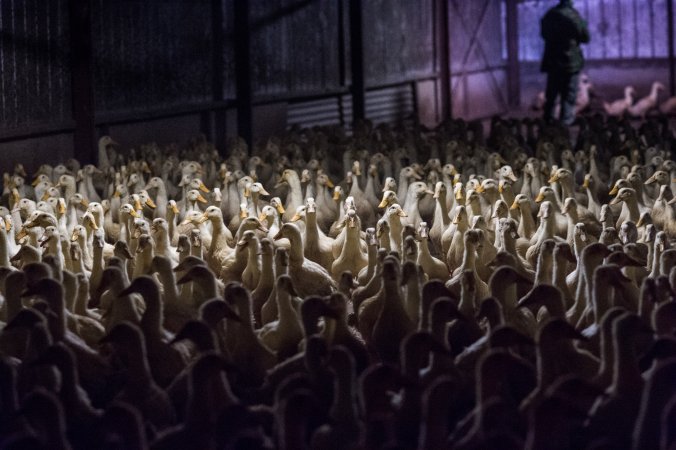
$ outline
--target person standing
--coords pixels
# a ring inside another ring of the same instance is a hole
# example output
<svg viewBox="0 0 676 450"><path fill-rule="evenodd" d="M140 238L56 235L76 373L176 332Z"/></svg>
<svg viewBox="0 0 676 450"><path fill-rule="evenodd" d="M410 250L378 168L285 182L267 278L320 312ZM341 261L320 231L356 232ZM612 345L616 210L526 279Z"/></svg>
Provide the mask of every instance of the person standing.
<svg viewBox="0 0 676 450"><path fill-rule="evenodd" d="M584 58L580 47L580 43L588 43L590 39L587 23L573 6L571 0L560 0L558 5L550 8L541 20L541 35L545 42L545 47L540 71L547 74L547 84L545 94L544 117L545 121L552 121L557 98L560 97L560 115L559 120L566 125L571 125L575 118L575 105L578 87L579 74L584 64Z"/></svg>

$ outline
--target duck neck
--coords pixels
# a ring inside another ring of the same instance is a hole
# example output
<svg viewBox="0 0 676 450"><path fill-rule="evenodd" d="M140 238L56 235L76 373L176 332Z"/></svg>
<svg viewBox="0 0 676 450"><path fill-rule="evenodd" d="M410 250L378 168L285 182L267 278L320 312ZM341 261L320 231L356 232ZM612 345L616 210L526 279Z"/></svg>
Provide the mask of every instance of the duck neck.
<svg viewBox="0 0 676 450"><path fill-rule="evenodd" d="M141 327L145 335L147 342L157 342L161 341L163 314L163 307L159 292L147 292L143 296L146 307L141 320Z"/></svg>
<svg viewBox="0 0 676 450"><path fill-rule="evenodd" d="M78 291L76 283L77 281L75 277L72 273L68 273L68 277L64 276L62 284L64 288L64 295L66 307L68 312L74 312L77 299L76 299Z"/></svg>
<svg viewBox="0 0 676 450"><path fill-rule="evenodd" d="M601 386L607 386L612 384L614 376L613 372L615 368L615 352L612 331L613 319L603 319L600 325L600 363L598 373L596 377L597 383Z"/></svg>
<svg viewBox="0 0 676 450"><path fill-rule="evenodd" d="M640 216L640 211L638 203L636 198L633 196L628 199L624 203L629 215L629 220L633 221L634 223L638 223Z"/></svg>
<svg viewBox="0 0 676 450"><path fill-rule="evenodd" d="M460 298L458 306L458 311L467 318L471 318L475 316L474 300L476 296L476 289L468 289L465 284L466 283L461 283L461 291ZM441 338L441 343L445 339L444 335L442 333ZM444 324L443 332L445 332L445 326Z"/></svg>
<svg viewBox="0 0 676 450"><path fill-rule="evenodd" d="M588 198L590 202L592 202L597 205L598 205L599 201L595 190L590 188L591 187L586 187L585 190Z"/></svg>
<svg viewBox="0 0 676 450"><path fill-rule="evenodd" d="M409 277L409 279L406 284L406 308L410 319L413 321L416 328L420 325L421 307L421 297L420 282L416 273Z"/></svg>
<svg viewBox="0 0 676 450"><path fill-rule="evenodd" d="M656 243L653 245L652 260L650 278L657 279L661 273L661 264L660 264L662 252L662 246Z"/></svg>
<svg viewBox="0 0 676 450"><path fill-rule="evenodd" d="M8 268L10 267L9 252L9 248L8 237L6 232L4 228L0 227L0 267L4 267Z"/></svg>
<svg viewBox="0 0 676 450"><path fill-rule="evenodd" d="M63 288L47 293L46 298L50 308L55 315L56 316L53 321L53 327L50 327L54 341L60 341L64 339L66 335L66 315L64 293Z"/></svg>
<svg viewBox="0 0 676 450"><path fill-rule="evenodd" d="M376 193L376 182L375 177L376 179L377 174L369 174L367 178L366 186L365 188L365 192L371 193L373 195L377 197L375 193Z"/></svg>
<svg viewBox="0 0 676 450"><path fill-rule="evenodd" d="M290 188L287 204L285 208L290 211L296 211L297 207L303 204L303 200L302 189L300 181L296 176L292 176L287 180Z"/></svg>
<svg viewBox="0 0 676 450"><path fill-rule="evenodd" d="M258 245L248 244L247 264L246 269L250 270L256 280L258 280L260 275L259 262L258 254L259 250Z"/></svg>
<svg viewBox="0 0 676 450"><path fill-rule="evenodd" d="M353 180L350 187L349 196L351 196L355 198L356 199L363 197L363 192L359 186L358 177L354 176L353 175Z"/></svg>
<svg viewBox="0 0 676 450"><path fill-rule="evenodd" d="M137 391L143 392L154 383L152 377L147 355L146 344L145 339L141 338L137 345L132 345L125 347L125 351L127 351L129 356L128 362L128 369L127 382L132 391L132 392Z"/></svg>
<svg viewBox="0 0 676 450"><path fill-rule="evenodd" d="M90 280L96 280L97 284L102 273L104 264L103 251L103 246L94 245L93 248L93 257L89 258L90 266L92 269L90 277ZM87 249L81 247L82 253L82 259L84 263L85 267L87 267L88 255Z"/></svg>
<svg viewBox="0 0 676 450"><path fill-rule="evenodd" d="M398 184L399 187L397 193L397 198L402 199L404 200L404 204L400 205L404 208L406 206L409 183L409 179L405 176L400 176L400 178Z"/></svg>
<svg viewBox="0 0 676 450"><path fill-rule="evenodd" d="M592 297L591 295L594 318L594 322L598 323L611 306L611 303L609 297L612 291L612 285L606 282L608 281L598 276L593 277L592 290Z"/></svg>
<svg viewBox="0 0 676 450"><path fill-rule="evenodd" d="M541 250L538 259L538 263L536 269L535 285L542 284L552 284L552 272L553 261L552 254Z"/></svg>
<svg viewBox="0 0 676 450"><path fill-rule="evenodd" d="M317 217L316 212L307 212L305 220L306 225L305 230L305 236L306 244L318 245L319 239L319 231L317 223Z"/></svg>
<svg viewBox="0 0 676 450"><path fill-rule="evenodd" d="M254 331L253 313L251 307L251 303L248 298L241 298L236 301L237 308L241 321L239 324L241 328L253 335Z"/></svg>
<svg viewBox="0 0 676 450"><path fill-rule="evenodd" d="M260 213L259 206L259 200L260 194L257 192L252 192L251 195L251 202L250 207L249 207L251 212L254 217L258 217Z"/></svg>
<svg viewBox="0 0 676 450"><path fill-rule="evenodd" d="M23 306L21 296L21 291L24 287L23 283L13 286L6 282L5 291L5 306L3 309L6 315L3 320L7 323L14 319L19 312L23 309Z"/></svg>
<svg viewBox="0 0 676 450"><path fill-rule="evenodd" d="M354 365L349 363L342 367L337 367L334 371L334 394L333 403L329 414L332 420L339 424L354 424L358 423L356 405L358 404L354 387L356 385Z"/></svg>
<svg viewBox="0 0 676 450"><path fill-rule="evenodd" d="M568 276L567 269L568 265L566 261L559 258L554 257L553 268L553 274L554 278L553 283L563 293L567 292L568 289L566 280L567 274ZM566 298L564 295L564 302Z"/></svg>
<svg viewBox="0 0 676 450"><path fill-rule="evenodd" d="M49 448L56 450L69 450L72 448L69 443L66 433L66 425L63 414L57 414L47 419L42 420L42 426L38 425L38 429L44 430L44 438L45 442L49 442Z"/></svg>
<svg viewBox="0 0 676 450"><path fill-rule="evenodd" d="M543 299L543 305L546 309L550 317L554 318L558 318L565 319L565 308L562 297L557 296Z"/></svg>
<svg viewBox="0 0 676 450"><path fill-rule="evenodd" d="M571 178L565 178L563 179L559 179L559 185L561 186L562 196L562 200L570 197L574 197L574 189L573 182ZM570 167L568 169L572 171L574 169Z"/></svg>
<svg viewBox="0 0 676 450"><path fill-rule="evenodd" d="M211 274L202 278L198 283L194 283L193 286L198 286L202 293L203 301L213 298L218 297L218 291L217 280L215 276ZM238 268L244 268L246 264L246 258L243 258L244 252L239 252L239 255L236 255L236 264ZM239 270L238 273L242 273Z"/></svg>
<svg viewBox="0 0 676 450"><path fill-rule="evenodd" d="M536 229L536 225L531 212L530 206L526 204L521 204L520 208L521 214L521 223L523 227L524 238L529 238L535 233Z"/></svg>
<svg viewBox="0 0 676 450"><path fill-rule="evenodd" d="M510 187L510 189L503 189L501 196L502 200L504 201L507 206L511 206L515 200L515 196L513 192ZM508 210L510 211L509 216L515 219L515 220L519 220L518 219L517 211L513 210Z"/></svg>
<svg viewBox="0 0 676 450"><path fill-rule="evenodd" d="M419 204L419 198L416 192L408 192L405 203L406 205L406 213L408 214L410 223L416 224L420 221Z"/></svg>
<svg viewBox="0 0 676 450"><path fill-rule="evenodd" d="M273 269L273 255L269 253L263 253L261 256L261 271L259 281L254 291L266 290L272 288L274 280Z"/></svg>
<svg viewBox="0 0 676 450"><path fill-rule="evenodd" d="M168 234L170 241L177 241L178 237L177 226L177 217L171 208L167 212Z"/></svg>
<svg viewBox="0 0 676 450"><path fill-rule="evenodd" d="M16 242L17 240L16 238L21 228L20 224L24 224L21 215L21 209L17 206L11 209L11 218L14 225L12 228L12 234Z"/></svg>
<svg viewBox="0 0 676 450"><path fill-rule="evenodd" d="M80 245L82 256L82 260L86 268L87 267L94 267L96 260L100 258L98 262L102 262L103 256L103 248L96 248L93 244L93 235L92 240L91 253L90 251L90 247L88 247L86 237L81 235L78 241L78 245ZM100 253L100 257L97 257L97 253Z"/></svg>
<svg viewBox="0 0 676 450"><path fill-rule="evenodd" d="M568 223L567 230L566 241L570 244L574 245L575 239L575 228L578 221L577 214L572 214L574 213L569 212L567 216Z"/></svg>
<svg viewBox="0 0 676 450"><path fill-rule="evenodd" d="M407 316L403 306L403 302L401 297L401 293L396 281L384 282L383 288L384 300L382 304L382 313L386 312L395 312L400 313L405 316Z"/></svg>
<svg viewBox="0 0 676 450"><path fill-rule="evenodd" d="M495 231L494 236L494 240L493 245L496 249L500 249L503 247L502 242L502 234L496 231L499 229L499 223L501 219L500 217L496 217L492 219L492 230Z"/></svg>
<svg viewBox="0 0 676 450"><path fill-rule="evenodd" d="M170 245L168 233L163 230L158 233L157 234L155 239L156 251L157 254L169 257L170 251Z"/></svg>
<svg viewBox="0 0 676 450"><path fill-rule="evenodd" d="M541 389L545 389L555 381L558 375L556 370L558 354L558 349L552 343L540 342L537 348L537 367L538 387Z"/></svg>
<svg viewBox="0 0 676 450"><path fill-rule="evenodd" d="M209 253L211 256L215 255L218 251L223 249L228 248L228 232L222 219L223 218L218 218L212 221L213 231L212 235L212 239L209 251Z"/></svg>
<svg viewBox="0 0 676 450"><path fill-rule="evenodd" d="M548 217L543 217L541 220L540 232L539 237L539 242L541 243L548 239L554 239L554 224L553 215Z"/></svg>
<svg viewBox="0 0 676 450"><path fill-rule="evenodd" d="M58 367L62 379L61 386L61 395L64 400L65 406L70 407L77 405L80 401L79 399L80 393L80 386L78 374L75 366L75 362L70 358L61 362Z"/></svg>
<svg viewBox="0 0 676 450"><path fill-rule="evenodd" d="M420 448L430 449L437 448L444 448L447 444L448 432L447 415L448 417L449 406L443 396L437 397L429 396L427 402L422 404L425 408L422 413L421 423Z"/></svg>
<svg viewBox="0 0 676 450"><path fill-rule="evenodd" d="M447 200L446 192L440 191L438 196L436 200L436 204L433 223L441 223L444 230L449 226L451 222Z"/></svg>
<svg viewBox="0 0 676 450"><path fill-rule="evenodd" d="M290 293L287 291L278 287L276 290L276 300L278 308L279 323L289 323L289 322L297 319L297 315L292 305Z"/></svg>
<svg viewBox="0 0 676 450"><path fill-rule="evenodd" d="M296 264L301 265L304 260L304 247L303 242L299 234L293 232L288 238L290 243L290 247L288 252L289 260L289 264Z"/></svg>
<svg viewBox="0 0 676 450"><path fill-rule="evenodd" d="M378 247L381 248L385 249L388 253L392 250L392 242L391 231L389 231L386 235L384 232L378 240L379 242Z"/></svg>
<svg viewBox="0 0 676 450"><path fill-rule="evenodd" d="M133 278L137 278L139 276L144 275L149 273L152 262L154 255L154 251L152 243L151 245L147 245L145 249L139 254L139 257L135 264L134 269Z"/></svg>
<svg viewBox="0 0 676 450"><path fill-rule="evenodd" d="M643 380L637 361L633 336L629 333L613 333L613 348L614 352L613 379L611 390L617 394L624 395L634 395L638 392L642 392ZM613 327L617 327L617 322Z"/></svg>
<svg viewBox="0 0 676 450"><path fill-rule="evenodd" d="M470 213L471 217L482 216L482 210L480 202L478 201L479 200L475 201L474 200L469 202L468 206L468 210Z"/></svg>
<svg viewBox="0 0 676 450"><path fill-rule="evenodd" d="M473 271L475 270L477 253L476 247L477 246L465 243L465 250L463 254L463 258L461 266L461 271L469 270Z"/></svg>
<svg viewBox="0 0 676 450"><path fill-rule="evenodd" d="M186 428L196 434L195 438L199 439L199 434L207 434L212 433L213 428L217 423L219 418L218 414L222 409L238 403L232 391L226 376L220 371L197 375L193 374L185 424Z"/></svg>
<svg viewBox="0 0 676 450"><path fill-rule="evenodd" d="M340 256L343 258L352 258L356 257L361 256L360 242L360 227L356 226L350 227L352 226L347 225L346 230L346 234Z"/></svg>
<svg viewBox="0 0 676 450"><path fill-rule="evenodd" d="M512 255L516 255L516 239L512 236L512 232L508 230L504 230L501 234L502 235L501 242L501 247L498 248L499 251L503 251L508 253ZM517 257L516 259L517 266L521 266Z"/></svg>
<svg viewBox="0 0 676 450"><path fill-rule="evenodd" d="M431 255L429 249L429 245L428 238L426 237L422 237L418 242L418 261L419 259L420 261L421 257L427 259L431 258ZM375 251L374 253L374 259L375 257Z"/></svg>
<svg viewBox="0 0 676 450"><path fill-rule="evenodd" d="M79 315L83 316L87 316L87 303L89 296L89 285L88 280L84 279L79 282L77 294L74 308L74 312Z"/></svg>
<svg viewBox="0 0 676 450"><path fill-rule="evenodd" d="M368 245L367 250L367 271L365 277L366 280L370 280L375 272L375 268L377 263L377 259L378 245Z"/></svg>
<svg viewBox="0 0 676 450"><path fill-rule="evenodd" d="M165 301L167 305L177 306L179 302L179 296L175 275L168 263L166 266L161 268L157 271L160 281L162 284L164 295Z"/></svg>

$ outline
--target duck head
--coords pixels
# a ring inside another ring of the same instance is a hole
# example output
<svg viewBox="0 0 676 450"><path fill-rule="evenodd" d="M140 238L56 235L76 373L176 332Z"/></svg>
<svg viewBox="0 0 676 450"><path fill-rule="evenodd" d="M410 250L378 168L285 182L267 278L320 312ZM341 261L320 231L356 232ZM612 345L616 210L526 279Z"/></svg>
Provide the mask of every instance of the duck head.
<svg viewBox="0 0 676 450"><path fill-rule="evenodd" d="M383 192L382 200L378 206L378 208L384 208L398 202L397 196L395 192L390 190L387 190Z"/></svg>

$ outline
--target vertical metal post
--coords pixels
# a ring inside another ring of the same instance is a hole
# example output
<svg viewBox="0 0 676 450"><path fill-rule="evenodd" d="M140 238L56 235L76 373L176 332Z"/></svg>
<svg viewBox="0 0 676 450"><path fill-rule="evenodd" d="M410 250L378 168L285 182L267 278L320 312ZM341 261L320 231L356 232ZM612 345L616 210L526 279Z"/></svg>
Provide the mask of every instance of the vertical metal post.
<svg viewBox="0 0 676 450"><path fill-rule="evenodd" d="M439 77L440 107L439 116L442 122L452 117L451 98L451 86L449 36L449 15L448 0L437 0L435 3L435 13L437 28L437 47L439 71Z"/></svg>
<svg viewBox="0 0 676 450"><path fill-rule="evenodd" d="M213 59L212 68L212 98L214 102L221 103L224 99L224 77L225 65L224 54L225 48L224 23L223 4L222 0L212 0L212 32L213 44L212 55ZM226 113L224 108L218 107L213 111L213 114L209 114L207 128L209 138L220 152L225 152L226 130Z"/></svg>
<svg viewBox="0 0 676 450"><path fill-rule="evenodd" d="M353 122L360 120L365 118L365 87L364 64L363 39L363 17L362 4L361 0L350 0L349 7L350 38L351 52L351 80L352 84L351 88L353 115Z"/></svg>
<svg viewBox="0 0 676 450"><path fill-rule="evenodd" d="M508 102L509 106L515 108L520 106L520 76L518 26L518 4L517 0L505 0L506 12L506 26L508 77Z"/></svg>
<svg viewBox="0 0 676 450"><path fill-rule="evenodd" d="M71 75L72 107L72 114L75 125L73 141L74 157L84 164L96 162L97 157L96 148L95 108L93 81L93 61L91 11L91 0L69 0L70 43L71 55L70 63Z"/></svg>
<svg viewBox="0 0 676 450"><path fill-rule="evenodd" d="M235 76L237 101L237 121L238 133L248 144L251 149L253 134L253 101L251 75L250 38L249 0L234 0L234 28L235 46L234 50L235 62Z"/></svg>
<svg viewBox="0 0 676 450"><path fill-rule="evenodd" d="M672 96L676 95L676 60L674 39L675 35L674 26L674 0L667 0L667 12L668 34L669 67L670 85L670 95Z"/></svg>

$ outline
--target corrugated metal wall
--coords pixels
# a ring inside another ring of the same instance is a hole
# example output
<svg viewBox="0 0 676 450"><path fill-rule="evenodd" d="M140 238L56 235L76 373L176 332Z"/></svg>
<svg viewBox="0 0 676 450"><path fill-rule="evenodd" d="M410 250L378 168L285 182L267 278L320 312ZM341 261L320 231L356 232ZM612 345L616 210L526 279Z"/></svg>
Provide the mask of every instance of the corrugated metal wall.
<svg viewBox="0 0 676 450"><path fill-rule="evenodd" d="M433 0L370 0L363 2L365 73L367 86L387 85L430 76L434 71L434 29Z"/></svg>
<svg viewBox="0 0 676 450"><path fill-rule="evenodd" d="M341 82L341 73L339 29L340 2L333 0L251 0L251 18L252 36L251 40L252 76L255 96L290 96L307 93L316 93L338 89Z"/></svg>
<svg viewBox="0 0 676 450"><path fill-rule="evenodd" d="M211 101L212 96L212 47L211 4L210 0L192 0L188 2L181 0L144 1L132 0L95 0L92 21L94 56L94 70L96 110L103 114L168 108L179 105L187 105Z"/></svg>
<svg viewBox="0 0 676 450"><path fill-rule="evenodd" d="M475 0L471 1L449 0L449 38L451 66L451 92L453 115L470 119L503 113L507 110L506 93L506 63L503 53L504 24L502 11L502 1L488 0Z"/></svg>
<svg viewBox="0 0 676 450"><path fill-rule="evenodd" d="M365 116L375 124L386 122L398 124L410 124L414 122L416 114L416 100L414 90L414 84L409 82L388 87L372 89L366 92L365 101ZM288 106L288 125L298 125L306 127L339 124L351 129L352 107L352 95L346 94L316 99L291 102Z"/></svg>
<svg viewBox="0 0 676 450"><path fill-rule="evenodd" d="M3 0L0 4L0 127L0 132L33 126L68 122L71 116L70 98L69 51L69 37L67 0Z"/></svg>
<svg viewBox="0 0 676 450"><path fill-rule="evenodd" d="M97 123L134 117L138 114L170 111L177 107L206 105L214 99L212 0L91 0L94 97ZM256 102L289 100L293 105L287 121L294 124L317 107L310 100L307 113L303 112L304 96L329 96L336 110L318 122L351 123L351 109L345 106L350 84L349 2L342 0L251 0L251 53L253 94ZM3 0L0 4L0 88L0 135L22 126L29 130L38 124L52 125L67 132L72 125L68 0ZM363 2L365 73L367 89L367 116L375 121L412 116L415 111L414 80L435 77L433 0L372 0ZM222 0L224 44L223 99L235 99L232 0Z"/></svg>
<svg viewBox="0 0 676 450"><path fill-rule="evenodd" d="M576 0L575 6L589 23L591 42L584 48L586 57L591 60L650 58L668 58L667 9L666 0ZM525 0L519 6L519 52L521 61L539 61L542 55L543 43L540 34L539 20L554 3L550 0Z"/></svg>

